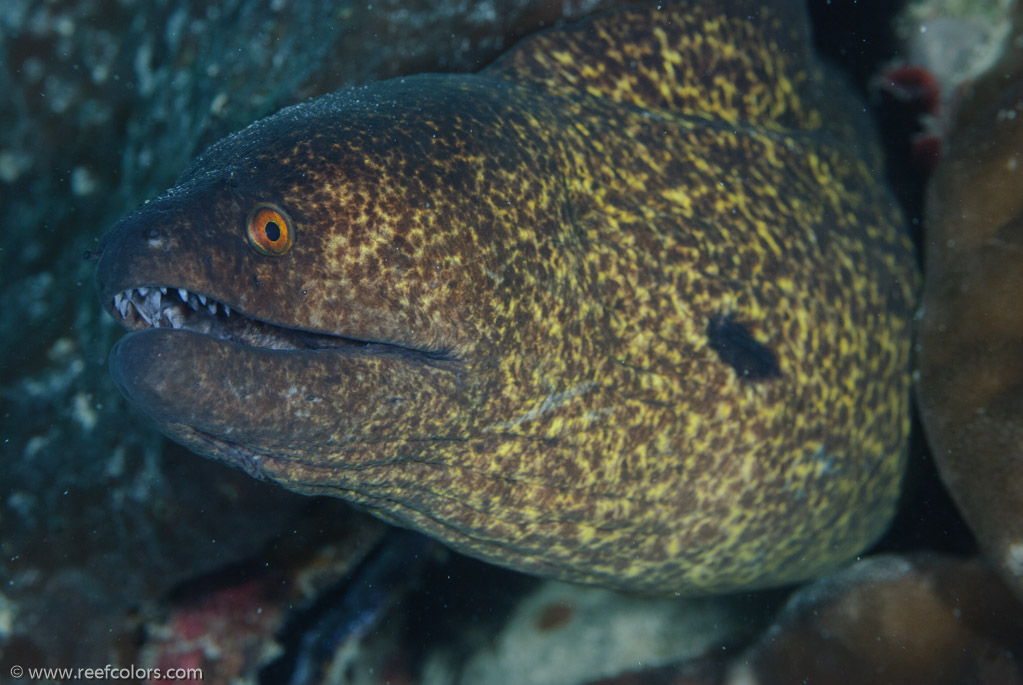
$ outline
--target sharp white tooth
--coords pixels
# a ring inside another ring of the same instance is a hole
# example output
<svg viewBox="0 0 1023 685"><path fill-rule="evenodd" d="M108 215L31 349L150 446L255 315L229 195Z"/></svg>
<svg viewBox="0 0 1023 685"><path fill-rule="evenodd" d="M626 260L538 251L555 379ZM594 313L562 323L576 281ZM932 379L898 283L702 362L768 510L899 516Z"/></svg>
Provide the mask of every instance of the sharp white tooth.
<svg viewBox="0 0 1023 685"><path fill-rule="evenodd" d="M177 291L182 301L188 303L188 294L189 294L187 290L183 288L178 288Z"/></svg>
<svg viewBox="0 0 1023 685"><path fill-rule="evenodd" d="M141 287L137 289L139 293L142 297L146 297L149 293L149 288L143 287Z"/></svg>
<svg viewBox="0 0 1023 685"><path fill-rule="evenodd" d="M165 287L160 287L159 289L161 294L164 295L166 295L168 291L169 290Z"/></svg>
<svg viewBox="0 0 1023 685"><path fill-rule="evenodd" d="M203 295L199 294L201 295L198 295L198 298L201 303L204 307L207 303L207 298Z"/></svg>
<svg viewBox="0 0 1023 685"><path fill-rule="evenodd" d="M157 290L151 290L147 298L145 305L148 310L151 317L158 322L160 317L161 305L161 293Z"/></svg>
<svg viewBox="0 0 1023 685"><path fill-rule="evenodd" d="M226 317L228 318L230 317L230 313L231 311L229 307L225 304L223 306L225 313Z"/></svg>
<svg viewBox="0 0 1023 685"><path fill-rule="evenodd" d="M137 312L149 325L154 326L153 322L147 314L145 310L145 306L141 306L135 305L135 308Z"/></svg>
<svg viewBox="0 0 1023 685"><path fill-rule="evenodd" d="M195 311L198 311L198 303L196 297L190 293L187 302L190 307Z"/></svg>
<svg viewBox="0 0 1023 685"><path fill-rule="evenodd" d="M215 316L217 311L217 307L216 302L211 301L207 306L207 308L210 313L210 314Z"/></svg>
<svg viewBox="0 0 1023 685"><path fill-rule="evenodd" d="M164 315L170 323L172 328L183 328L183 318L179 309L175 307L172 307L164 310Z"/></svg>
<svg viewBox="0 0 1023 685"><path fill-rule="evenodd" d="M115 304L122 317L122 318L126 318L128 309L130 303L129 299L123 296L116 296L115 299Z"/></svg>

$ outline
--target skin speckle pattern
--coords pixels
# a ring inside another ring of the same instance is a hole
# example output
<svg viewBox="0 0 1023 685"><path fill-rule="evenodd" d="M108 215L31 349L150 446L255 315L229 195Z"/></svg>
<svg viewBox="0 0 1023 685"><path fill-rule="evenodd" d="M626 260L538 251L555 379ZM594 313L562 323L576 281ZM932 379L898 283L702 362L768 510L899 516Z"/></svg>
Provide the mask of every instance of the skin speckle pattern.
<svg viewBox="0 0 1023 685"><path fill-rule="evenodd" d="M176 188L121 221L108 238L97 276L104 302L123 289L148 285L188 288L265 322L373 342L342 349L274 350L245 346L183 330L147 329L125 336L111 354L117 384L169 435L193 449L300 492L341 496L394 523L419 529L470 555L536 574L638 592L700 594L774 586L818 575L846 562L884 532L899 494L908 429L909 338L916 272L898 211L879 178L869 130L857 117L863 109L814 64L801 11L734 1L628 8L532 37L477 75L420 75L347 90L284 110L218 143L195 162ZM281 257L259 255L247 244L245 216L260 201L283 207L294 223L294 245ZM708 335L741 343L759 374L740 373ZM159 249L145 245L143 233L155 223L166 236Z"/></svg>

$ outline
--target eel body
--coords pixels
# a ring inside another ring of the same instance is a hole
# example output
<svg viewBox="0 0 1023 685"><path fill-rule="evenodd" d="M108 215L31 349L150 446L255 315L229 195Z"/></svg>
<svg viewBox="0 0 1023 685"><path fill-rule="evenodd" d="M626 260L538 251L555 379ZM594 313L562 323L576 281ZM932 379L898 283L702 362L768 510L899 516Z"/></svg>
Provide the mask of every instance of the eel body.
<svg viewBox="0 0 1023 685"><path fill-rule="evenodd" d="M898 210L882 182L863 107L814 62L800 4L707 1L626 8L528 38L492 65L473 75L419 75L346 90L285 109L219 142L197 159L175 187L123 219L107 236L96 279L106 309L132 331L113 348L109 364L119 387L175 441L302 493L340 496L398 525L419 529L460 551L525 572L637 592L699 594L779 585L821 574L852 558L885 531L899 492L908 430L909 342L915 268Z"/></svg>

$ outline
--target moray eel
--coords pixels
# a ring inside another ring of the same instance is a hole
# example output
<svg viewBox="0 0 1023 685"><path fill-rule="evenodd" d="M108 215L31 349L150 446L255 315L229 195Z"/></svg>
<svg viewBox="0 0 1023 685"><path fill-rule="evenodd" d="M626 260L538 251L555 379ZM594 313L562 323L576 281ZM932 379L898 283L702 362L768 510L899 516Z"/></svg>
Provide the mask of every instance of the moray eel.
<svg viewBox="0 0 1023 685"><path fill-rule="evenodd" d="M342 497L397 525L418 529L462 552L525 572L641 593L717 593L790 583L828 571L850 559L884 532L899 494L908 429L909 340L915 268L898 210L881 180L862 106L815 63L799 3L704 2L633 7L532 36L476 75L419 75L348 89L285 109L215 144L195 161L174 188L123 219L108 235L97 269L99 293L107 311L131 330L111 351L110 368L120 389L177 442L301 493Z"/></svg>

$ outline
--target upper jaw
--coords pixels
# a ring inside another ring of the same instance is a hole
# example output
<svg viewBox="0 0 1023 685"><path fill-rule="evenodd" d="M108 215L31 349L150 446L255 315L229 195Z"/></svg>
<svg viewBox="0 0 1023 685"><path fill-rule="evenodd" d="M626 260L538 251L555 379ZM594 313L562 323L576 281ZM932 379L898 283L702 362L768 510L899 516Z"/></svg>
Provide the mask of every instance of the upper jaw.
<svg viewBox="0 0 1023 685"><path fill-rule="evenodd" d="M230 318L231 310L229 306L207 296L194 293L184 288L152 287L138 287L121 291L113 296L112 303L108 303L110 312L131 330L147 327L164 327L181 328L186 327L189 310L196 314L202 307L214 318L221 312L225 318Z"/></svg>
<svg viewBox="0 0 1023 685"><path fill-rule="evenodd" d="M319 326L306 327L285 317L291 311L282 303L289 298L285 292L262 300L272 300L271 312L267 312L267 302L260 304L243 293L230 294L230 303L196 288L196 282L211 286L202 275L214 267L192 254L177 254L180 231L161 230L156 238L149 240L141 216L133 216L119 223L105 240L96 271L96 284L103 306L112 317L130 331L184 330L250 347L280 350L333 350L371 354L388 353L430 362L455 359L444 350L423 349L407 342L395 344L363 331L356 321L351 321L353 330L325 331ZM237 265L228 260L219 271L226 274L235 272ZM225 286L232 288L239 284L237 280L227 280Z"/></svg>
<svg viewBox="0 0 1023 685"><path fill-rule="evenodd" d="M349 352L360 350L370 353L394 353L431 362L451 361L454 357L444 352L437 352L284 326L258 319L209 296L197 293L178 286L141 286L120 291L105 301L107 312L130 331L164 328L187 330L246 346L280 350L311 350L334 349Z"/></svg>
<svg viewBox="0 0 1023 685"><path fill-rule="evenodd" d="M134 331L157 328L186 329L215 338L255 347L299 350L361 346L367 343L340 336L318 333L272 324L249 316L211 297L193 292L185 288L172 286L143 286L120 291L104 303L109 313L128 329Z"/></svg>

